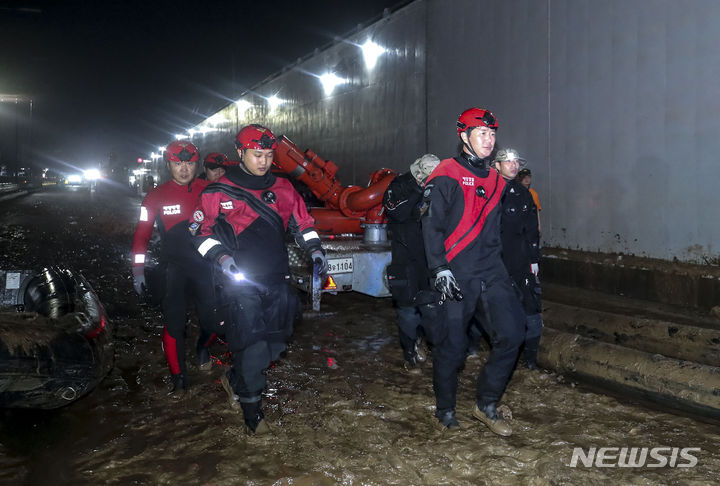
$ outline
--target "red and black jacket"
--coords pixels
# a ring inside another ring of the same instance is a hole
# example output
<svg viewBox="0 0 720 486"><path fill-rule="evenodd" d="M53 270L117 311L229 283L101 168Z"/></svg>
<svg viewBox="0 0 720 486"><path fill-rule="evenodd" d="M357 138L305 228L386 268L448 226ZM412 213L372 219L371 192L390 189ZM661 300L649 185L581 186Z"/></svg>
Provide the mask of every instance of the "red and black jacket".
<svg viewBox="0 0 720 486"><path fill-rule="evenodd" d="M456 158L443 160L433 172L426 183L424 196L429 206L423 217L422 224L428 267L434 273L443 268L449 268L458 280L481 278L489 282L507 276L501 258L500 222L501 210L500 203L506 181L494 170L475 166L466 158L461 156Z"/></svg>
<svg viewBox="0 0 720 486"><path fill-rule="evenodd" d="M218 182L208 185L202 193L196 210L190 223L190 231L196 235L193 242L199 254L213 262L217 262L223 255L232 255L242 272L253 281L272 281L284 278L288 273L288 258L285 242L285 235L288 227L298 243L309 254L316 250L322 250L319 237L314 228L314 220L309 214L303 200L286 178L276 178L270 171L264 176L250 175L238 167L229 170Z"/></svg>
<svg viewBox="0 0 720 486"><path fill-rule="evenodd" d="M197 204L201 191L208 185L207 181L195 179L189 185L181 185L172 180L161 185L149 192L144 199L141 205L139 218L132 245L133 267L143 267L148 244L151 237L154 224L157 224L161 240L161 259L179 262L200 261L191 240L191 236L187 229L187 221L191 216Z"/></svg>

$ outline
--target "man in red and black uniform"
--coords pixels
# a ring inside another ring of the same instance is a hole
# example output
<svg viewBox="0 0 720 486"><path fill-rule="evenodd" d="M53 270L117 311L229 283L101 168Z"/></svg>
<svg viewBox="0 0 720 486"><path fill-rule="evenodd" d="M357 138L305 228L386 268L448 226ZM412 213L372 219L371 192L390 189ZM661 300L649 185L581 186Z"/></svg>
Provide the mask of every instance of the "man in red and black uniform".
<svg viewBox="0 0 720 486"><path fill-rule="evenodd" d="M228 344L233 356L231 370L220 378L233 408L242 408L245 423L249 434L261 434L269 431L261 406L261 394L266 385L265 371L284 349L292 332L297 302L289 287L289 269L285 238L286 230L290 230L322 274L327 273L327 262L318 236L302 199L287 179L275 177L270 171L277 142L271 131L259 125L249 125L239 131L235 143L241 162L239 166L230 168L218 182L211 184L202 192L197 210L190 225L190 231L196 235L194 242L200 255L219 266L225 276L223 301L230 302L225 324Z"/></svg>
<svg viewBox="0 0 720 486"><path fill-rule="evenodd" d="M206 180L210 183L216 182L225 175L227 169L240 163L231 161L225 154L216 152L211 152L204 157L203 162L204 172L199 175L198 179ZM208 371L212 369L212 361L210 355L209 348L218 336L216 333L208 333L202 330L196 347L201 370ZM223 306L222 302L218 302L216 308L220 308Z"/></svg>
<svg viewBox="0 0 720 486"><path fill-rule="evenodd" d="M524 336L525 318L501 258L500 223L501 199L505 185L503 178L489 166L495 143L495 133L498 126L495 116L486 109L473 108L462 112L457 123L457 131L464 148L458 157L443 160L427 180L424 196L429 206L421 220L428 264L437 290L445 296L443 337L436 340L433 352L433 382L436 399L436 416L442 425L450 430L459 426L455 414L458 372L464 361L468 343L468 323L476 312L481 312L483 325L491 340L492 348L489 358L478 378L476 401L473 416L484 422L495 434L511 435L511 428L496 408L512 372Z"/></svg>
<svg viewBox="0 0 720 486"><path fill-rule="evenodd" d="M213 329L216 321L214 309L215 295L210 265L197 254L187 228L187 221L192 215L202 190L207 186L208 181L195 179L196 167L199 157L198 149L188 141L176 141L168 145L164 154L172 179L149 192L141 204L139 221L135 233L132 247L134 284L136 292L140 295L144 293L145 279L144 272L145 256L154 225L157 224L161 240L161 261L165 265L164 290L162 307L165 323L163 334L163 347L172 377L172 396L180 397L187 387L187 377L184 347L187 304L186 288L191 288L201 328L206 334ZM202 367L210 361L206 348L200 357Z"/></svg>

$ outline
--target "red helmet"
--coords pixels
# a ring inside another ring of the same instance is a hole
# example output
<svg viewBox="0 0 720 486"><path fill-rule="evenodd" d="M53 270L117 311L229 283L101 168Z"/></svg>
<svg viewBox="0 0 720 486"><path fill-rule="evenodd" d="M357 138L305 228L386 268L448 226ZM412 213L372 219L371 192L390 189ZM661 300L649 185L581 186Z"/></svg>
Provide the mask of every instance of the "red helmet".
<svg viewBox="0 0 720 486"><path fill-rule="evenodd" d="M488 110L477 108L471 108L464 111L459 117L457 123L457 132L459 137L463 131L464 132L482 126L494 129L498 129L498 124L497 119L493 113Z"/></svg>
<svg viewBox="0 0 720 486"><path fill-rule="evenodd" d="M204 166L215 166L209 168L215 168L222 167L226 168L230 166L230 162L228 158L225 154L214 152L207 154L204 159Z"/></svg>
<svg viewBox="0 0 720 486"><path fill-rule="evenodd" d="M251 124L241 129L236 138L235 145L237 149L256 149L260 150L267 149L277 149L277 141L275 136L271 131L271 130L258 124Z"/></svg>
<svg viewBox="0 0 720 486"><path fill-rule="evenodd" d="M165 150L164 157L167 162L198 162L200 158L199 152L196 146L188 141L182 140L178 140L169 144Z"/></svg>

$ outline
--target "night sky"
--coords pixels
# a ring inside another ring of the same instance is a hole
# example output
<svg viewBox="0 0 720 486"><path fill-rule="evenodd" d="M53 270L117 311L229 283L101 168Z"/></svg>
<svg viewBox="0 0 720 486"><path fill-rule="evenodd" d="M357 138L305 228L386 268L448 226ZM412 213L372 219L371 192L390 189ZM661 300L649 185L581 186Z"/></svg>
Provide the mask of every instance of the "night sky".
<svg viewBox="0 0 720 486"><path fill-rule="evenodd" d="M66 163L84 166L97 159L106 160L110 151L123 160L132 161L139 156L146 156L158 146L238 97L243 91L301 57L381 15L384 8L393 8L408 2L399 0L315 1L207 1L165 0L28 1L10 2L0 0L0 93L25 94L34 99L33 130L34 161L41 165L57 166Z"/></svg>

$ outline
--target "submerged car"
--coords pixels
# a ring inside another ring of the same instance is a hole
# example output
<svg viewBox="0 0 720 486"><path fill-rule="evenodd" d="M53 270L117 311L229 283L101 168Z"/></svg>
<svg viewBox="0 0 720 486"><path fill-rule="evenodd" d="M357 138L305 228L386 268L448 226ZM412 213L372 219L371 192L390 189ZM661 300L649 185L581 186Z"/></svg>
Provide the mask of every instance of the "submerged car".
<svg viewBox="0 0 720 486"><path fill-rule="evenodd" d="M64 268L48 267L39 271L27 270L0 270L0 407L15 408L54 409L71 403L85 395L101 382L112 367L114 356L110 322L98 297L84 277Z"/></svg>

